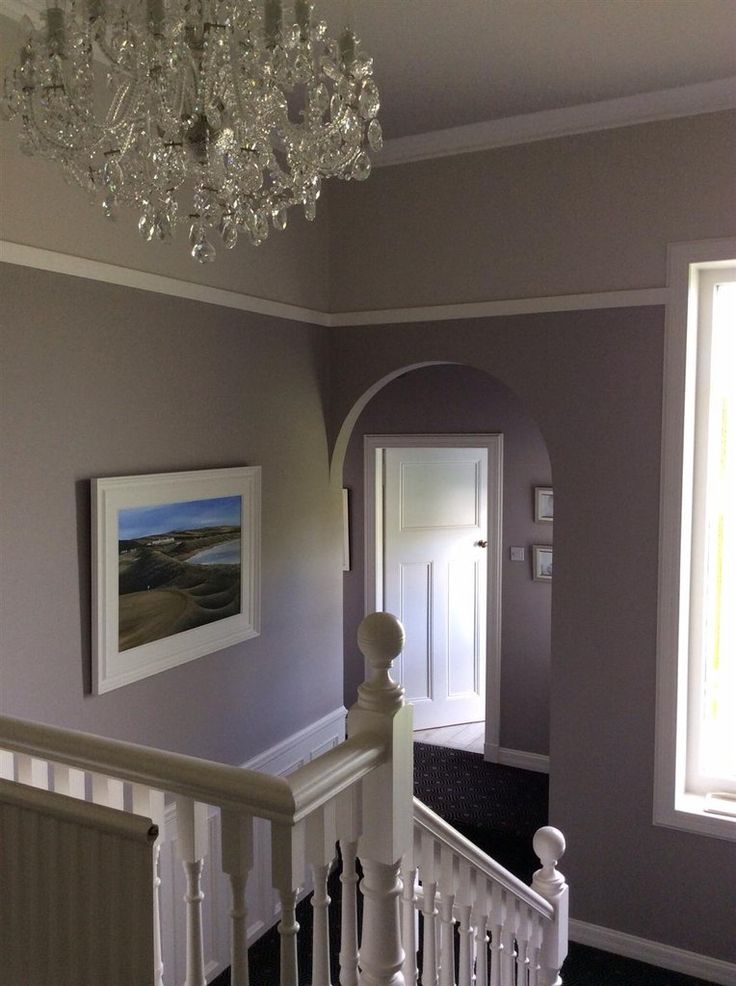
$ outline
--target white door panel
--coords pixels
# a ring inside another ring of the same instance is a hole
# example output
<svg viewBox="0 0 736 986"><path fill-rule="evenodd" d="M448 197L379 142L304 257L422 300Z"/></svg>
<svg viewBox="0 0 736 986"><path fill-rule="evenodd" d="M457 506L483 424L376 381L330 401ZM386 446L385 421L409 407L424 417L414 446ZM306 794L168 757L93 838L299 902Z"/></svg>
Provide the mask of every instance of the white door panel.
<svg viewBox="0 0 736 986"><path fill-rule="evenodd" d="M397 615L404 623L408 641L396 669L409 701L415 704L415 729L484 719L485 713L485 659L487 555L480 542L487 542L488 454L485 448L406 447L384 449L383 558L384 609Z"/></svg>

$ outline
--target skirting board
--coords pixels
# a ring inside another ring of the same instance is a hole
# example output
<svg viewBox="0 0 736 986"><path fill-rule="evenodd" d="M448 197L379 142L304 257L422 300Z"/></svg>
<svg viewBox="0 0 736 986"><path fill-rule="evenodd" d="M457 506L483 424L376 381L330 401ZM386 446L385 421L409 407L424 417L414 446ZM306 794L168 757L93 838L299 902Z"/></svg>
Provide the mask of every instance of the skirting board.
<svg viewBox="0 0 736 986"><path fill-rule="evenodd" d="M736 986L736 965L728 962L660 943L582 921L571 919L569 923L569 936L572 941L677 972L706 980L724 986Z"/></svg>
<svg viewBox="0 0 736 986"><path fill-rule="evenodd" d="M543 773L549 773L549 756L529 752L500 747L494 744L485 743L484 748L484 759L490 762Z"/></svg>

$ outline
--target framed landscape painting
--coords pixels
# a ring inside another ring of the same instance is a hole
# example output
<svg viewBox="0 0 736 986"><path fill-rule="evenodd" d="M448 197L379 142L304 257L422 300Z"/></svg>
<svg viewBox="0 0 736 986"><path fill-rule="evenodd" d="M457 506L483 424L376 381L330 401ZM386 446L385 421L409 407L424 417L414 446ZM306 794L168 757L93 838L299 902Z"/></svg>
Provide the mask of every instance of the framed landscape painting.
<svg viewBox="0 0 736 986"><path fill-rule="evenodd" d="M92 594L93 686L98 695L252 637L259 634L260 498L260 466L96 479L92 480Z"/></svg>

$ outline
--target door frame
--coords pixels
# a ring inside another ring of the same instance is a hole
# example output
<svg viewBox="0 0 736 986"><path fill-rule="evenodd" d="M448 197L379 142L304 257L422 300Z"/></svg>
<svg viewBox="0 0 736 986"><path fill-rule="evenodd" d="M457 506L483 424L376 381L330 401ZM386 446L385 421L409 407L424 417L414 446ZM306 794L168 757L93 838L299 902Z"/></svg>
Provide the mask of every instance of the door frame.
<svg viewBox="0 0 736 986"><path fill-rule="evenodd" d="M427 447L448 448L481 447L487 449L488 461L487 506L488 528L487 574L485 735L484 756L486 760L497 762L500 748L500 721L503 524L503 435L499 433L477 434L401 434L364 436L364 541L365 545L364 602L366 615L381 608L383 604L382 572L376 560L382 556L382 497L379 492L383 485L382 460L378 453L385 448L418 448Z"/></svg>

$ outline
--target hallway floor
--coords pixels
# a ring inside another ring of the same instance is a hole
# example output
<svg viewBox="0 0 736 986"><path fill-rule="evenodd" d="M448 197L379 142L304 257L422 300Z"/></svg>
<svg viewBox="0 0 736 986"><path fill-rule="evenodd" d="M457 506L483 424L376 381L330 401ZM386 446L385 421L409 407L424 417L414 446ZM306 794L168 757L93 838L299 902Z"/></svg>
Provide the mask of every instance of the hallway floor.
<svg viewBox="0 0 736 986"><path fill-rule="evenodd" d="M485 729L485 722L481 721L414 731L414 741L431 745L483 754L484 749Z"/></svg>

